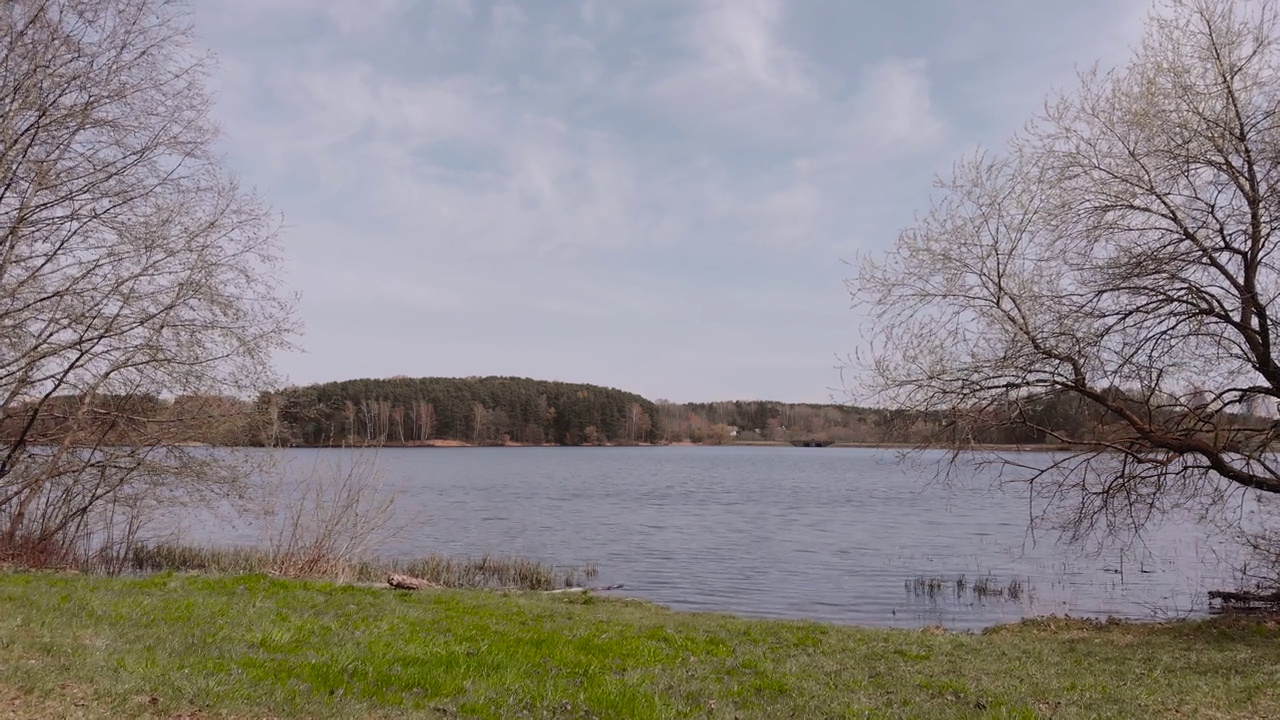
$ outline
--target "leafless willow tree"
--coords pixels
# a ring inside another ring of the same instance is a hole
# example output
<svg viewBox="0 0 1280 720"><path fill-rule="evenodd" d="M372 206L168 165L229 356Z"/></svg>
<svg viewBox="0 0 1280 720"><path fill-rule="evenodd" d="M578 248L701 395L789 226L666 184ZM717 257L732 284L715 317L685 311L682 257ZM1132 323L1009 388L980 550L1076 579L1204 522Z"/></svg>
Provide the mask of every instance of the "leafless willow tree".
<svg viewBox="0 0 1280 720"><path fill-rule="evenodd" d="M217 132L206 87L212 59L194 48L187 7L167 0L10 0L0 5L0 414L0 555L22 552L66 555L130 526L149 506L231 487L239 477L224 456L185 447L195 418L208 419L222 398L244 397L270 384L271 351L288 343L293 332L292 303L277 287L278 219L253 193L241 187L216 152Z"/></svg>
<svg viewBox="0 0 1280 720"><path fill-rule="evenodd" d="M1071 451L1038 458L1027 477L1069 531L1133 531L1169 509L1212 507L1233 489L1280 494L1279 424L1273 421L1280 388L1277 228L1280 221L1280 9L1275 0L1172 0L1152 12L1143 41L1124 68L1083 72L1074 91L1053 98L1003 152L983 152L959 162L927 213L902 234L887 258L863 261L848 287L870 320L871 351L860 358L870 390L917 421L927 419L937 431L932 440L964 448L1002 428L1019 429L1040 440L1070 445ZM1026 456L1003 455L998 460L1023 464Z"/></svg>

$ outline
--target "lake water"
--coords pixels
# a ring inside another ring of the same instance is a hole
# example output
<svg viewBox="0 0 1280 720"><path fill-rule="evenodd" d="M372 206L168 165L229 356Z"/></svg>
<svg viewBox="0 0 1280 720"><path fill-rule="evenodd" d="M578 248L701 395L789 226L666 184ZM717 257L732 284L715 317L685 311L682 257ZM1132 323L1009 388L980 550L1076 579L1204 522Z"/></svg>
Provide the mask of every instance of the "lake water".
<svg viewBox="0 0 1280 720"><path fill-rule="evenodd" d="M403 557L428 553L522 555L561 565L597 564L600 584L625 583L623 594L681 609L886 626L940 624L956 628L979 628L1032 615L1061 614L1150 618L1205 610L1205 590L1236 586L1209 532L1191 523L1169 523L1148 534L1141 548L1092 556L1028 530L1028 498L1017 486L997 487L987 471L975 469L944 485L936 482L929 456L903 464L894 452L867 449L748 447L659 447L651 448L494 448L382 449L376 458L389 483L400 487L400 507L418 519L382 552ZM198 541L235 542L247 540L228 525L201 522L187 537ZM1003 588L1016 579L1024 591L1015 598L976 595L972 586L982 577ZM301 467L349 450L289 450L289 461ZM931 593L914 582L932 578L946 582ZM960 593L954 584L959 575L966 579Z"/></svg>

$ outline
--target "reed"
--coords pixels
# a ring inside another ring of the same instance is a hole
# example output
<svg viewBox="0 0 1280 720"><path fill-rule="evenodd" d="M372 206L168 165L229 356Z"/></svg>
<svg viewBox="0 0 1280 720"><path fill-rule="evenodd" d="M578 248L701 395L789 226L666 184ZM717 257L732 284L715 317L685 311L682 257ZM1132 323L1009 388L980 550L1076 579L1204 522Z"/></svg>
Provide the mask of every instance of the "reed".
<svg viewBox="0 0 1280 720"><path fill-rule="evenodd" d="M914 597L935 600L941 596L945 588L953 588L954 599L958 602L970 599L979 600L1005 600L1011 602L1021 602L1030 596L1030 586L1028 581L1020 578L1014 578L1004 583L994 576L988 574L971 580L962 574L952 579L922 576L906 580L903 584L908 594Z"/></svg>
<svg viewBox="0 0 1280 720"><path fill-rule="evenodd" d="M407 559L387 559L372 557L353 560L316 557L312 563L298 564L286 555L269 549L246 547L228 547L161 544L157 545L138 545L132 550L127 567L137 573L180 571L216 574L237 574L260 573L284 577L323 579L362 583L382 583L390 573L413 575L449 588L467 588L547 590L578 586L598 575L598 570L593 564L582 568L556 566L525 558L487 555L476 558L460 558L437 554Z"/></svg>

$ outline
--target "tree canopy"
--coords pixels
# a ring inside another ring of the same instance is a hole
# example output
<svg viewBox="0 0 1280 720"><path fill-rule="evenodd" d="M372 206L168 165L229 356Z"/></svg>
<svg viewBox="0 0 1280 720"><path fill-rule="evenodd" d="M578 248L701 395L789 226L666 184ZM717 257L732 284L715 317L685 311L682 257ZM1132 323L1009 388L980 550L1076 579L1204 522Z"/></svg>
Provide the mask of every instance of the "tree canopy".
<svg viewBox="0 0 1280 720"><path fill-rule="evenodd" d="M1012 427L1079 448L1069 454L1049 456L1028 477L1072 530L1132 531L1166 510L1219 502L1232 487L1280 494L1280 463L1274 449L1280 428L1273 420L1280 395L1280 359L1277 354L1280 278L1274 234L1280 222L1280 37L1274 0L1172 0L1152 11L1143 41L1123 68L1084 71L1075 89L1054 97L1002 151L983 151L958 162L928 211L903 232L887 258L865 258L848 287L869 320L870 351L862 357L866 392L888 405L949 418L933 440L962 448L991 428ZM1068 424L1053 420L1068 409L1078 418Z"/></svg>
<svg viewBox="0 0 1280 720"><path fill-rule="evenodd" d="M93 538L98 543L168 496L193 497L236 480L228 466L182 448L193 419L208 413L202 402L166 403L167 416L153 415L158 397L210 398L242 395L271 384L271 353L288 344L294 329L291 302L278 285L277 217L255 194L241 187L218 153L218 132L205 86L212 60L194 49L187 6L165 0L11 0L0 7L0 326L0 556L28 551L53 557ZM129 444L120 444L121 428L128 428Z"/></svg>

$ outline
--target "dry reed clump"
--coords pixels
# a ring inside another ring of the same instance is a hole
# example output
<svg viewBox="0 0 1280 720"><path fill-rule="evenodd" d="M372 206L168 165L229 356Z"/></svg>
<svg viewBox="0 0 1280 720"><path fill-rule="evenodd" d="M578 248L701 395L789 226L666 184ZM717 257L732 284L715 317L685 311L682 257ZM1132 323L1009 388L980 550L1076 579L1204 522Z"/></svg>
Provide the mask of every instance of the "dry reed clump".
<svg viewBox="0 0 1280 720"><path fill-rule="evenodd" d="M352 580L352 569L375 547L394 538L414 519L397 514L398 490L387 484L377 462L377 449L340 451L337 455L316 455L311 468L305 472L296 472L285 463L263 486L255 519L259 525L268 566L264 569L274 574L295 577L325 577L341 580Z"/></svg>
<svg viewBox="0 0 1280 720"><path fill-rule="evenodd" d="M169 512L235 502L242 497L248 478L262 475L269 464L260 453L185 447L152 448L143 461L135 462L128 455L129 448L70 448L66 451L74 459L59 458L51 452L30 452L15 461L0 448L0 544L0 564L37 569L70 570L111 574L124 570L130 549L148 535L155 520ZM6 473L3 462L13 461Z"/></svg>
<svg viewBox="0 0 1280 720"><path fill-rule="evenodd" d="M0 566L13 566L38 569L68 569L77 568L83 564L83 559L68 545L29 536L19 536L0 547Z"/></svg>
<svg viewBox="0 0 1280 720"><path fill-rule="evenodd" d="M390 572L415 576L446 587L469 588L510 587L524 589L552 589L577 583L578 571L554 568L531 560L487 556L473 560L434 555L412 560L377 558L372 551L397 536L416 519L397 512L398 489L388 485L377 463L377 449L346 449L334 454L317 454L310 468L302 469L284 462L264 478L249 514L258 527L261 540L257 547L225 547L175 544L137 545L129 553L128 568L134 572L191 571L224 574L263 573L282 577L326 579L341 582L382 582Z"/></svg>
<svg viewBox="0 0 1280 720"><path fill-rule="evenodd" d="M0 549L0 565L71 570L100 573L183 571L222 574L267 574L280 577L325 579L341 582L382 582L391 573L415 576L444 587L545 590L579 586L599 575L595 565L565 568L523 558L488 555L477 558L459 558L436 554L410 559L381 559L372 551L395 538L416 519L397 512L398 491L386 483L377 463L377 449L349 449L336 454L316 455L311 467L302 469L283 461L261 465L257 493L249 494L243 509L258 529L261 540L255 546L225 546L141 541L133 525L123 541L94 543L90 535L78 544L32 542Z"/></svg>
<svg viewBox="0 0 1280 720"><path fill-rule="evenodd" d="M161 544L152 546L136 545L130 556L127 568L136 572L187 571L217 574L244 574L261 573L293 577L306 577L357 582L381 582L391 573L414 576L450 588L546 590L577 586L595 576L596 567L562 568L528 559L487 555L477 558L459 558L436 554L414 559L389 559L369 558L338 561L330 559L307 566L332 572L297 572L303 567L267 548L194 546Z"/></svg>
<svg viewBox="0 0 1280 720"><path fill-rule="evenodd" d="M208 547L171 544L136 545L129 554L128 567L130 571L143 573L169 571L186 571L219 574L243 574L269 572L275 563L269 550L249 547Z"/></svg>

